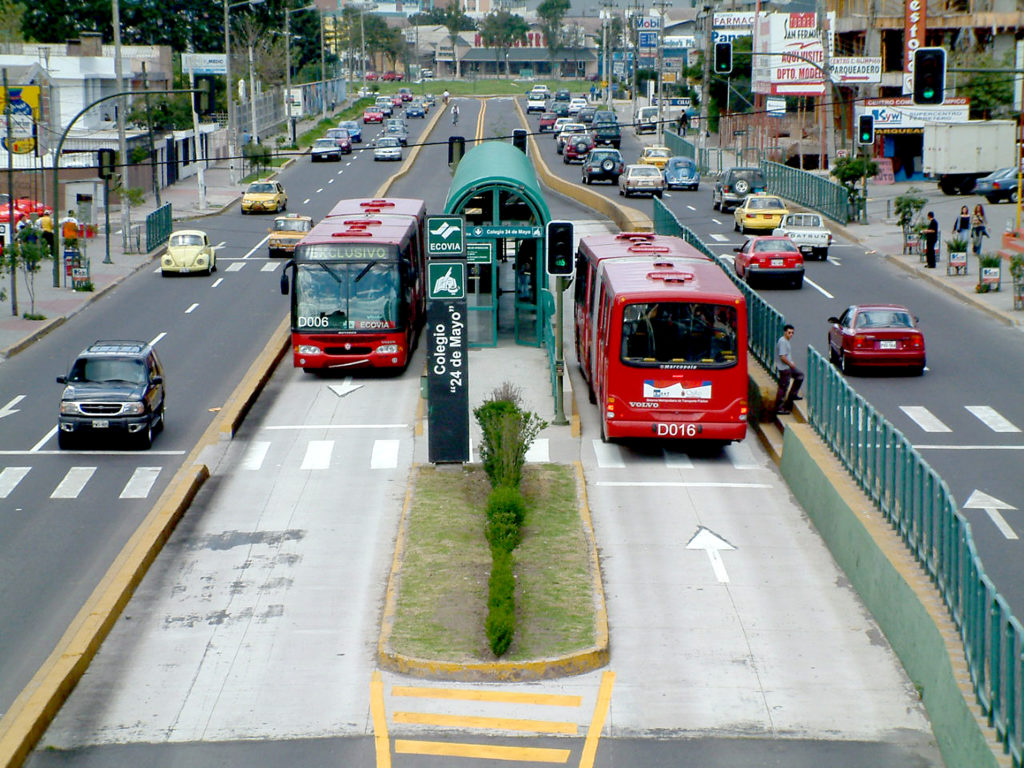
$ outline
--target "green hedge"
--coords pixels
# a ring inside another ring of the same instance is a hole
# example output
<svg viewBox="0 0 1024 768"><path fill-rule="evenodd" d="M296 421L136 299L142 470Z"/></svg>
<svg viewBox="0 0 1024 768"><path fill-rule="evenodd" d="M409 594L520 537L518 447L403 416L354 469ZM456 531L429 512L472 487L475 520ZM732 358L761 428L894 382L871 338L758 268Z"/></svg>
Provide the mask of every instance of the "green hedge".
<svg viewBox="0 0 1024 768"><path fill-rule="evenodd" d="M515 579L513 571L513 558L510 552L492 548L493 561L489 584L488 613L485 624L486 634L491 651L499 657L507 651L512 642L515 631Z"/></svg>

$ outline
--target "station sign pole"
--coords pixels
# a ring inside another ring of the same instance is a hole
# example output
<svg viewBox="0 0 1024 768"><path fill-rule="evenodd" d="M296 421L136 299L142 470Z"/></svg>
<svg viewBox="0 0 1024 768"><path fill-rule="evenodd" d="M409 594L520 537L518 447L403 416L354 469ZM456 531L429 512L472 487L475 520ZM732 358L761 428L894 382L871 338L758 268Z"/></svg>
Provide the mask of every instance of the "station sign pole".
<svg viewBox="0 0 1024 768"><path fill-rule="evenodd" d="M465 222L463 216L436 216L427 218L427 380L428 460L432 463L465 463L469 461L469 371L467 323Z"/></svg>

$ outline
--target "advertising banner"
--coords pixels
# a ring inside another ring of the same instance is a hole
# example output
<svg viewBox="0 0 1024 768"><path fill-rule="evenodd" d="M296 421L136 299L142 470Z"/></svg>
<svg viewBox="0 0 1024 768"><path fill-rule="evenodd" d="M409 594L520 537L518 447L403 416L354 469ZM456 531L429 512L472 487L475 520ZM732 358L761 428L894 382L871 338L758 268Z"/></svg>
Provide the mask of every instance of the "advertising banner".
<svg viewBox="0 0 1024 768"><path fill-rule="evenodd" d="M2 144L11 154L28 154L36 149L35 125L40 113L40 87L13 85L8 87L6 94L0 88L0 103L5 120L0 126L0 133L3 137ZM11 117L9 133L6 123L6 115Z"/></svg>
<svg viewBox="0 0 1024 768"><path fill-rule="evenodd" d="M753 59L753 90L758 93L774 95L805 96L823 95L826 91L826 84L820 67L824 64L824 53L816 12L802 13L777 13L762 15L758 20L754 43L755 55ZM831 12L827 16L829 32L827 38L830 54L833 50L835 14Z"/></svg>

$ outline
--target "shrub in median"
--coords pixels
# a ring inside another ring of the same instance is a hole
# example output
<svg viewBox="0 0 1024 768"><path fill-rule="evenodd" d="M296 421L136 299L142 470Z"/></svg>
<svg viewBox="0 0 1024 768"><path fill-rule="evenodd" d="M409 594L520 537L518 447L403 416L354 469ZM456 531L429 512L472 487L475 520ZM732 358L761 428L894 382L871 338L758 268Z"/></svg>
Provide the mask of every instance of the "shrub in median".
<svg viewBox="0 0 1024 768"><path fill-rule="evenodd" d="M489 582L488 613L485 625L486 634L489 646L494 655L499 657L507 651L514 636L516 622L514 597L515 589L515 578L513 572L513 559L511 553L500 549L492 549L493 561Z"/></svg>
<svg viewBox="0 0 1024 768"><path fill-rule="evenodd" d="M521 527L525 517L525 502L518 489L503 486L493 489L488 498L486 514L486 537L492 549L510 552L518 546L521 540Z"/></svg>
<svg viewBox="0 0 1024 768"><path fill-rule="evenodd" d="M483 433L480 449L481 461L493 487L505 486L518 487L520 483L527 450L547 423L532 413L521 409L518 388L506 383L493 392L490 398L473 411Z"/></svg>

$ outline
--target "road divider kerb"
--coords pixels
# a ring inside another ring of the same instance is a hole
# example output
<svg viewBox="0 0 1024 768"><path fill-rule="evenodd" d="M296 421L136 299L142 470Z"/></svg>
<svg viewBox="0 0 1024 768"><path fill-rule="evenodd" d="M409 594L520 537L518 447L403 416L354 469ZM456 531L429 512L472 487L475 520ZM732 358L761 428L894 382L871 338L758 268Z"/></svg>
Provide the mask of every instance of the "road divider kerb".
<svg viewBox="0 0 1024 768"><path fill-rule="evenodd" d="M263 350L199 440L149 513L124 546L50 655L0 720L0 767L16 768L25 761L89 665L141 581L210 474L208 467L199 459L207 448L232 437L290 345L289 318L285 317Z"/></svg>
<svg viewBox="0 0 1024 768"><path fill-rule="evenodd" d="M606 602L592 518L590 513L582 464L578 460L574 463L579 503L580 522L587 540L592 581L592 593L595 601L594 646L558 657L510 662L455 662L411 657L396 651L390 643L397 606L400 575L411 511L416 464L410 474L389 577L378 643L378 662L381 667L410 676L469 682L509 682L537 680L581 674L606 666L610 658L610 645Z"/></svg>

